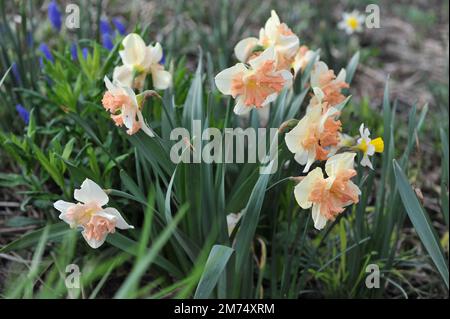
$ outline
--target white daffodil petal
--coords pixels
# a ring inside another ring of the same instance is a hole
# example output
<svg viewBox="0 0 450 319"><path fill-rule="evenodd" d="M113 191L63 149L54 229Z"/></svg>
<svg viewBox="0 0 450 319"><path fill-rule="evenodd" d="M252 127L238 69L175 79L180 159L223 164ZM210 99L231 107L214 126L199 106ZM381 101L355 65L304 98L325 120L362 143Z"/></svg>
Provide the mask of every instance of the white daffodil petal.
<svg viewBox="0 0 450 319"><path fill-rule="evenodd" d="M307 175L294 189L294 195L297 202L302 209L307 209L311 207L312 203L309 199L312 189L317 182L323 179L323 174L321 168L316 168Z"/></svg>
<svg viewBox="0 0 450 319"><path fill-rule="evenodd" d="M161 46L159 42L152 46L148 46L150 47L151 57L152 58L151 60L152 64L159 64L163 56L163 51Z"/></svg>
<svg viewBox="0 0 450 319"><path fill-rule="evenodd" d="M325 165L325 170L328 176L336 176L339 171L349 169L354 169L354 158L356 155L356 153L346 152L344 153L338 154L333 156L328 159Z"/></svg>
<svg viewBox="0 0 450 319"><path fill-rule="evenodd" d="M67 202L62 200L58 200L53 204L54 208L58 210L60 212L64 214L65 212L66 214L67 209L75 205L74 203Z"/></svg>
<svg viewBox="0 0 450 319"><path fill-rule="evenodd" d="M295 154L294 159L301 165L306 165L308 158L309 152L305 150L302 148L301 150L296 153Z"/></svg>
<svg viewBox="0 0 450 319"><path fill-rule="evenodd" d="M103 208L103 212L111 216L115 219L116 223L116 228L123 229L132 229L135 227L133 226L128 224L122 216L118 210L112 207L108 207L104 209Z"/></svg>
<svg viewBox="0 0 450 319"><path fill-rule="evenodd" d="M244 73L248 71L244 64L242 63L238 63L232 67L225 69L219 73L215 76L215 83L218 90L223 94L227 95L231 95L232 94L231 89L232 85L232 81L235 76L240 73Z"/></svg>
<svg viewBox="0 0 450 319"><path fill-rule="evenodd" d="M247 62L247 60L251 54L253 49L258 43L258 39L254 37L250 37L242 40L237 43L234 49L234 53L235 53L237 59L241 62Z"/></svg>
<svg viewBox="0 0 450 319"><path fill-rule="evenodd" d="M81 185L80 189L75 189L74 194L74 198L80 202L85 203L95 202L100 207L105 205L108 203L109 199L106 193L102 189L102 188L90 179L85 179Z"/></svg>
<svg viewBox="0 0 450 319"><path fill-rule="evenodd" d="M364 137L364 123L362 123L359 128L359 131L361 138Z"/></svg>
<svg viewBox="0 0 450 319"><path fill-rule="evenodd" d="M119 52L122 58L122 63L130 65L140 65L144 61L146 48L145 43L141 37L137 34L131 33L124 38L122 43L124 50Z"/></svg>
<svg viewBox="0 0 450 319"><path fill-rule="evenodd" d="M288 148L292 153L296 153L303 149L301 142L306 134L308 128L306 124L307 124L304 117L290 132L289 132L285 134L285 141Z"/></svg>
<svg viewBox="0 0 450 319"><path fill-rule="evenodd" d="M138 120L140 124L141 128L144 132L146 134L151 137L154 137L155 135L151 128L149 127L145 121L141 112L139 110L137 113Z"/></svg>
<svg viewBox="0 0 450 319"><path fill-rule="evenodd" d="M308 172L311 166L315 161L316 160L316 156L315 152L309 151L308 154L307 162L304 168L303 173L304 173Z"/></svg>
<svg viewBox="0 0 450 319"><path fill-rule="evenodd" d="M271 16L266 22L264 28L264 30L267 36L271 39L276 39L278 32L278 27L280 24L280 20L275 10L271 10Z"/></svg>
<svg viewBox="0 0 450 319"><path fill-rule="evenodd" d="M370 156L374 155L375 151L375 149L374 145L370 144L370 140L367 146L367 150L366 153L369 157Z"/></svg>
<svg viewBox="0 0 450 319"><path fill-rule="evenodd" d="M310 79L311 88L312 87L320 87L320 80L319 82L320 77L323 73L328 71L328 67L323 61L319 61L315 63L311 72Z"/></svg>
<svg viewBox="0 0 450 319"><path fill-rule="evenodd" d="M321 214L320 209L321 209L320 204L314 204L312 210L312 216L314 223L314 227L318 230L320 230L324 228L327 222L327 221L326 217Z"/></svg>
<svg viewBox="0 0 450 319"><path fill-rule="evenodd" d="M172 80L172 75L167 71L162 69L158 68L152 68L152 76L153 84L156 89L163 90L167 89L171 84Z"/></svg>
<svg viewBox="0 0 450 319"><path fill-rule="evenodd" d="M112 92L113 93L118 89L109 79L106 75L104 78L104 82L107 89L107 90Z"/></svg>
<svg viewBox="0 0 450 319"><path fill-rule="evenodd" d="M317 87L313 87L313 90L314 94L316 97L319 103L322 103L323 98L324 100L325 95L321 88Z"/></svg>
<svg viewBox="0 0 450 319"><path fill-rule="evenodd" d="M133 125L136 120L136 109L132 107L125 105L121 108L123 122L126 128L131 129L133 128Z"/></svg>
<svg viewBox="0 0 450 319"><path fill-rule="evenodd" d="M274 93L273 93L267 96L263 103L261 105L262 107L266 107L267 106L272 102L276 100L278 96L278 93L276 92Z"/></svg>
<svg viewBox="0 0 450 319"><path fill-rule="evenodd" d="M113 73L113 80L121 83L122 85L131 87L133 83L133 68L128 65L124 65L116 67L115 66ZM111 91L108 86L107 85L107 89Z"/></svg>
<svg viewBox="0 0 450 319"><path fill-rule="evenodd" d="M86 235L85 230L83 230L82 233L82 235L85 240L91 248L96 249L100 247L105 241L107 236L107 235L106 231L100 240L98 240L94 238L88 239Z"/></svg>
<svg viewBox="0 0 450 319"><path fill-rule="evenodd" d="M250 112L252 108L251 106L246 106L242 97L239 96L236 100L236 104L233 110L236 115L242 115L246 114Z"/></svg>
<svg viewBox="0 0 450 319"><path fill-rule="evenodd" d="M253 59L251 59L248 63L250 64L251 68L255 70L256 69L260 67L264 62L273 60L274 62L276 59L275 51L274 47L270 47L265 50L257 57Z"/></svg>
<svg viewBox="0 0 450 319"><path fill-rule="evenodd" d="M366 155L368 154L364 154L362 159L360 163L362 166L369 167L370 169L374 169L373 168L372 164L368 156Z"/></svg>
<svg viewBox="0 0 450 319"><path fill-rule="evenodd" d="M139 108L137 100L137 97L135 93L132 88L131 88L127 86L123 86L122 88L127 96L128 95L129 99L130 98L132 102L132 106L137 109Z"/></svg>
<svg viewBox="0 0 450 319"><path fill-rule="evenodd" d="M290 35L280 35L278 39L277 49L281 52L283 52L286 56L291 57L292 57L297 53L299 46L299 38L294 34Z"/></svg>

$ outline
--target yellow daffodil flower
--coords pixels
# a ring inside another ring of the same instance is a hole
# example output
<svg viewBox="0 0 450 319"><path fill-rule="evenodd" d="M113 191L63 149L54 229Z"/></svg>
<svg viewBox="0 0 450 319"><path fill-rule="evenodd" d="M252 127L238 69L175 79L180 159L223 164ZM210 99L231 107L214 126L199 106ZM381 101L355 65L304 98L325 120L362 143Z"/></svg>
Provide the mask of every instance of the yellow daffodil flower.
<svg viewBox="0 0 450 319"><path fill-rule="evenodd" d="M382 153L384 150L384 140L380 137L372 140L370 137L370 133L369 129L364 127L364 123L362 123L359 129L360 137L357 141L356 148L363 153L363 158L360 163L362 166L366 166L373 169L373 167L369 157L374 155L374 153Z"/></svg>

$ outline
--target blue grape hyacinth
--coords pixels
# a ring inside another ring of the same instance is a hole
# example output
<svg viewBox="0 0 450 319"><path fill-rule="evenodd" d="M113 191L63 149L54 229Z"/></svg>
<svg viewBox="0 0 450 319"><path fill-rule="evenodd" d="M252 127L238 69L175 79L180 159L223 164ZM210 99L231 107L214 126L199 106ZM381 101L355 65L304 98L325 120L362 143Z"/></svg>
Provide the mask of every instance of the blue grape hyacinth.
<svg viewBox="0 0 450 319"><path fill-rule="evenodd" d="M49 3L48 8L48 18L53 28L59 31L61 30L62 22L61 16L61 12L59 9L58 5L55 0L53 0Z"/></svg>

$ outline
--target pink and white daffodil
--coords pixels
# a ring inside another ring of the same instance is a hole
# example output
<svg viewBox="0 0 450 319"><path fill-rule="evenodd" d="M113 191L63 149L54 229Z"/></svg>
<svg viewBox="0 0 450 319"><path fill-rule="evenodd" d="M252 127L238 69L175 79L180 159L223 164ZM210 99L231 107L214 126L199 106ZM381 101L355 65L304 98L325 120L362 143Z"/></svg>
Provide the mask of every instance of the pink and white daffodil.
<svg viewBox="0 0 450 319"><path fill-rule="evenodd" d="M154 133L146 123L141 112L142 100L140 104L136 95L130 87L123 85L115 79L114 84L105 76L104 80L107 90L103 96L102 103L105 109L111 113L111 117L117 126L125 126L129 135L135 134L137 132L141 129L150 137L154 137Z"/></svg>
<svg viewBox="0 0 450 319"><path fill-rule="evenodd" d="M315 55L315 52L311 50L306 46L302 44L298 50L294 58L292 65L293 71L294 69L294 73L296 76L299 72L303 72L310 62L311 62ZM316 63L320 57L318 55L315 59Z"/></svg>
<svg viewBox="0 0 450 319"><path fill-rule="evenodd" d="M275 100L283 88L290 87L292 83L292 74L286 70L277 71L276 66L276 55L273 47L270 47L257 57L249 61L249 67L242 63L238 63L234 66L224 70L215 76L215 82L217 87L220 92L226 95L230 95L237 100L233 111L238 115L247 114L253 107L258 109L268 105Z"/></svg>
<svg viewBox="0 0 450 319"><path fill-rule="evenodd" d="M117 209L110 207L103 207L108 203L109 199L106 193L94 182L87 178L82 184L80 188L74 191L74 197L79 203L73 203L59 200L54 203L54 207L60 212L59 218L71 226L71 228L81 228L83 237L90 246L95 249L101 246L104 242L108 234L114 233L116 228L123 229L130 229L135 228L126 222Z"/></svg>
<svg viewBox="0 0 450 319"><path fill-rule="evenodd" d="M279 17L273 9L271 12L271 17L266 21L264 28L260 28L259 38L253 37L246 38L237 43L234 49L235 54L238 60L245 63L257 56L258 55L253 51L259 47L266 49L270 47L274 47L277 58L277 70L285 69L289 70L299 47L299 39L285 23L281 23Z"/></svg>
<svg viewBox="0 0 450 319"><path fill-rule="evenodd" d="M315 63L313 68L311 72L310 84L313 89L316 96L320 94L320 99L330 107L335 106L345 100L345 96L341 92L341 90L350 87L345 81L346 75L346 70L342 68L337 77L333 70L329 69L327 65L323 61L319 61ZM310 103L313 104L317 103L317 99L313 97Z"/></svg>
<svg viewBox="0 0 450 319"><path fill-rule="evenodd" d="M308 109L305 115L292 130L285 135L285 141L288 148L291 152L295 154L294 159L300 164L305 166L303 172L308 172L312 164L317 160L325 160L336 151L336 147L339 143L339 135L341 128L341 122L337 119L340 114L338 110L332 107L325 110L320 104Z"/></svg>
<svg viewBox="0 0 450 319"><path fill-rule="evenodd" d="M312 208L312 216L314 223L314 227L319 230L323 229L328 221L333 220L344 211L345 207L358 202L361 193L358 187L350 179L356 175L354 168L354 161L355 153L343 153L330 157L325 164L325 171L328 177L324 178L322 169L318 167L313 170L305 177L301 181L294 189L295 198L301 208L306 209Z"/></svg>

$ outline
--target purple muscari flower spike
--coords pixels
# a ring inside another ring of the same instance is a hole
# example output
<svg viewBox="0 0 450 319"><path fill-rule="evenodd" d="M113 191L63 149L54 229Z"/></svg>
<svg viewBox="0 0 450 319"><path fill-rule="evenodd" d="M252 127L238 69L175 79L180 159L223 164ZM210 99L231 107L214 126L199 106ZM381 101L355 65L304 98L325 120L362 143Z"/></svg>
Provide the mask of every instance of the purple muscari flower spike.
<svg viewBox="0 0 450 319"><path fill-rule="evenodd" d="M101 19L99 29L100 27L100 32L104 37L107 34L112 34L112 30L108 21L104 19Z"/></svg>
<svg viewBox="0 0 450 319"><path fill-rule="evenodd" d="M71 52L72 58L74 61L78 60L78 53L77 46L74 42L71 46L70 50ZM86 59L89 51L88 50L87 48L82 48L82 53L83 59Z"/></svg>
<svg viewBox="0 0 450 319"><path fill-rule="evenodd" d="M12 67L12 72L15 79L18 84L22 83L21 82L21 79L20 72L18 68L18 66L16 62L13 62Z"/></svg>
<svg viewBox="0 0 450 319"><path fill-rule="evenodd" d="M48 18L50 21L52 25L56 30L60 31L62 23L61 20L61 13L59 9L58 5L55 0L52 0L48 6Z"/></svg>
<svg viewBox="0 0 450 319"><path fill-rule="evenodd" d="M113 18L112 21L115 27L121 36L126 34L126 27L121 21L119 18Z"/></svg>
<svg viewBox="0 0 450 319"><path fill-rule="evenodd" d="M73 61L76 61L78 58L77 53L78 55L77 50L77 45L74 43L73 42L70 48L71 56Z"/></svg>
<svg viewBox="0 0 450 319"><path fill-rule="evenodd" d="M159 60L159 64L160 64L164 65L166 61L164 53L163 54L160 61Z"/></svg>
<svg viewBox="0 0 450 319"><path fill-rule="evenodd" d="M16 110L21 118L27 126L29 123L29 113L21 104L17 104L16 106Z"/></svg>
<svg viewBox="0 0 450 319"><path fill-rule="evenodd" d="M86 59L88 55L88 51L89 52L87 48L83 48L82 51L82 55L84 59Z"/></svg>
<svg viewBox="0 0 450 319"><path fill-rule="evenodd" d="M112 50L114 46L111 35L109 34L103 34L102 39L102 43L104 47L110 51Z"/></svg>
<svg viewBox="0 0 450 319"><path fill-rule="evenodd" d="M52 55L48 46L44 43L42 43L39 47L39 49L46 59L52 62L53 64L54 60L54 59Z"/></svg>

